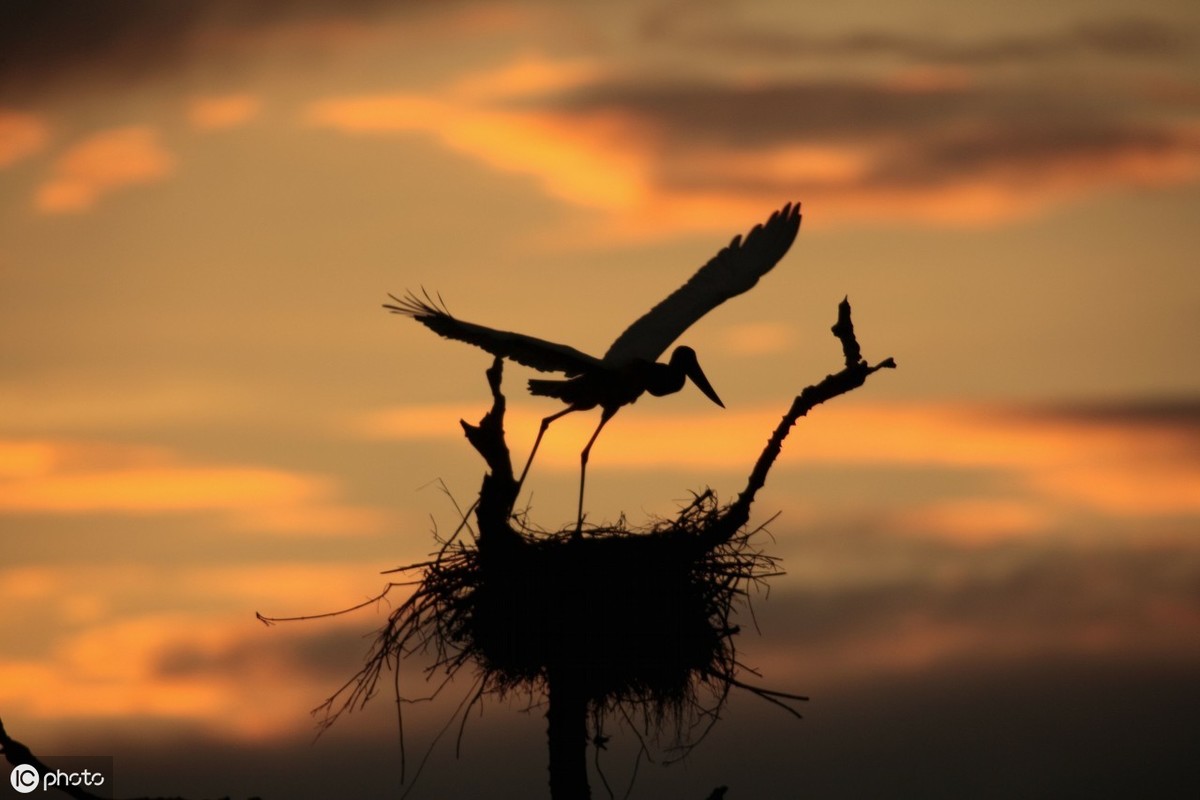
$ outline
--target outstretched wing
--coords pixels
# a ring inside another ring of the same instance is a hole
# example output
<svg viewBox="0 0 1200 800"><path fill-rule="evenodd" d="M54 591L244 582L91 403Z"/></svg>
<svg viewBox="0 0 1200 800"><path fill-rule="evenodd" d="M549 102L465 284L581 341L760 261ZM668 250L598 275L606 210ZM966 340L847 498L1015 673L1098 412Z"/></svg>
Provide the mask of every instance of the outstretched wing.
<svg viewBox="0 0 1200 800"><path fill-rule="evenodd" d="M444 308L439 308L427 294L423 300L410 292L403 298L388 294L395 302L382 306L392 312L409 316L444 337L469 343L497 356L508 358L529 367L548 372L561 372L572 377L599 366L601 360L568 346L516 333L498 330L456 319Z"/></svg>
<svg viewBox="0 0 1200 800"><path fill-rule="evenodd" d="M656 360L687 328L724 301L747 291L785 255L796 237L801 222L800 203L789 204L771 215L766 223L755 226L744 239L739 235L678 289L636 321L615 340L604 356L604 361L611 364L625 363L634 359Z"/></svg>

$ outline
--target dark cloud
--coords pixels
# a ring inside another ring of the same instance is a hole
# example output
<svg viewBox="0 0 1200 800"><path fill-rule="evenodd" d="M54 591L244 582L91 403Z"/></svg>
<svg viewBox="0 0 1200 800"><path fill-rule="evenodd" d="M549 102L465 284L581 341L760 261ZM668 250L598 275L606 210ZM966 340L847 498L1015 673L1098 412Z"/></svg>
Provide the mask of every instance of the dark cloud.
<svg viewBox="0 0 1200 800"><path fill-rule="evenodd" d="M257 0L248 3L237 0L109 0L8 0L0 5L0 104L28 102L44 93L90 85L128 84L181 68L202 54L220 65L235 66L254 54L244 49L244 34L253 34L287 23L339 20L369 20L398 6L385 0Z"/></svg>
<svg viewBox="0 0 1200 800"><path fill-rule="evenodd" d="M264 628L261 637L239 640L223 650L199 645L178 645L160 654L154 666L154 673L157 678L174 679L216 674L247 674L255 664L268 660L286 667L290 672L329 681L331 691L351 676L365 658L373 642L373 632L356 632L342 627L329 631L315 626L299 635L275 636Z"/></svg>
<svg viewBox="0 0 1200 800"><path fill-rule="evenodd" d="M1025 411L1024 415L1051 419L1053 421L1074 421L1176 428L1181 435L1200 433L1200 397L1171 397L1133 399L1121 402L1109 402L1079 403Z"/></svg>
<svg viewBox="0 0 1200 800"><path fill-rule="evenodd" d="M1024 116L1012 117L1002 113L981 115L978 126L932 132L905 150L905 154L881 164L871 181L891 186L910 187L941 184L949 180L984 174L1003 180L1005 176L1021 180L1059 164L1071 164L1084 169L1134 156L1166 160L1177 154L1200 156L1200 139L1188 132L1176 130L1173 126L1117 119L1093 120L1086 114L1075 120L1054 120L1030 107Z"/></svg>
<svg viewBox="0 0 1200 800"><path fill-rule="evenodd" d="M1085 54L1112 57L1140 57L1171 56L1188 52L1196 40L1195 32L1149 17L1125 17L1085 21L1058 31L964 41L884 30L859 30L839 35L819 36L788 30L750 28L715 17L695 19L676 13L654 13L643 20L642 33L645 39L744 56L752 55L794 58L860 58L888 57L926 64L976 66L1021 62L1037 63Z"/></svg>
<svg viewBox="0 0 1200 800"><path fill-rule="evenodd" d="M861 184L904 191L980 178L1032 185L1029 180L1059 165L1090 173L1109 163L1116 172L1133 158L1167 165L1176 157L1200 159L1200 139L1188 126L1176 124L1168 109L1153 109L1143 98L1106 89L1102 94L1081 86L954 84L909 87L882 81L858 80L797 79L752 85L739 85L689 80L647 82L615 80L580 87L560 96L524 100L564 114L612 113L634 121L653 134L662 153L659 178L665 185L680 189L721 188L763 191L795 187L775 185L773 175L745 176L753 185L734 186L728 171L707 174L700 159L679 158L709 148L750 151L763 148L794 146L866 147L874 159L860 179Z"/></svg>
<svg viewBox="0 0 1200 800"><path fill-rule="evenodd" d="M1071 549L1034 551L1013 543L1001 543L988 548L957 548L947 543L908 544L893 537L891 543L872 538L874 554L863 542L863 559L903 556L903 550L922 550L920 571L850 586L788 589L772 596L770 635L798 644L800 650L874 639L903 641L905 626L916 621L932 629L985 632L999 643L1024 642L1029 651L1058 647L1067 652L1077 646L1073 638L1079 631L1104 629L1123 643L1121 647L1163 650L1178 646L1177 636L1200 635L1200 630L1168 630L1158 615L1165 607L1200 615L1200 552L1193 548L1096 549L1082 552ZM1190 654L1200 659L1199 639Z"/></svg>
<svg viewBox="0 0 1200 800"><path fill-rule="evenodd" d="M522 101L568 113L616 112L635 118L672 141L694 141L739 147L755 147L799 140L840 141L898 136L939 135L951 141L956 137L978 139L983 132L1007 139L1009 132L1021 135L1024 148L1070 136L1072 146L1088 144L1081 137L1090 136L1093 146L1108 146L1117 130L1138 129L1123 119L1143 110L1139 100L1106 90L1102 97L1079 87L949 85L911 88L873 80L799 79L747 85L692 80L668 81L615 80L582 86L562 95Z"/></svg>
<svg viewBox="0 0 1200 800"><path fill-rule="evenodd" d="M1103 54L1122 56L1139 56L1172 55L1192 52L1197 38L1195 31L1162 21L1144 17L1125 17L1113 19L1082 22L1064 36L1068 41Z"/></svg>
<svg viewBox="0 0 1200 800"><path fill-rule="evenodd" d="M160 4L149 0L118 0L102 3L74 1L44 2L37 0L13 0L0 5L0 96L6 100L24 99L80 76L122 81L182 60L194 43L194 32L205 17L202 3L189 0Z"/></svg>
<svg viewBox="0 0 1200 800"><path fill-rule="evenodd" d="M844 80L791 81L753 85L736 85L696 81L629 81L591 84L560 96L536 101L568 113L617 112L631 116L663 134L667 139L744 147L769 145L799 139L834 139L852 131L860 136L880 131L918 131L978 112L987 103L1003 103L1005 98L985 95L976 90L954 88L916 93L897 91L882 84Z"/></svg>

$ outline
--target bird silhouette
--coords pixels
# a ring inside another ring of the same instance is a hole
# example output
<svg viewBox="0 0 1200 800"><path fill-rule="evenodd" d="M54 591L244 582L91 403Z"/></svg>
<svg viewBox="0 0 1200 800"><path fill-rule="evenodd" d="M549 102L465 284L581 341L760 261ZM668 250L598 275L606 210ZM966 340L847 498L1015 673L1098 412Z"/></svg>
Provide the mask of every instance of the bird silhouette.
<svg viewBox="0 0 1200 800"><path fill-rule="evenodd" d="M517 486L522 485L549 424L569 413L601 407L601 420L582 452L576 537L582 530L585 473L590 451L601 430L620 408L636 401L644 392L659 397L680 391L688 378L715 404L725 407L701 369L693 348L677 346L666 364L655 360L691 325L723 302L752 288L786 253L796 237L801 222L800 205L789 203L743 237L737 236L698 271L687 282L628 327L599 359L569 346L518 333L499 330L459 320L426 293L423 298L409 292L403 299L389 294L394 303L383 304L391 312L411 317L445 338L460 340L539 371L563 373L563 379L532 379L527 383L531 394L558 398L568 407L543 419Z"/></svg>

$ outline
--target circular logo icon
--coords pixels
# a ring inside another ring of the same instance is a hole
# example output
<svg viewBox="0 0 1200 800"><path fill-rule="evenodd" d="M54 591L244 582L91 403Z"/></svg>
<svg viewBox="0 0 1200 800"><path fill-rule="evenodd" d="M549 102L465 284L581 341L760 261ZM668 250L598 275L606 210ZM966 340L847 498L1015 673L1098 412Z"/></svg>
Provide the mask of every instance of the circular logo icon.
<svg viewBox="0 0 1200 800"><path fill-rule="evenodd" d="M28 765L19 765L13 768L10 777L10 781L13 789L19 793L25 794L33 791L39 787L40 775L35 767Z"/></svg>

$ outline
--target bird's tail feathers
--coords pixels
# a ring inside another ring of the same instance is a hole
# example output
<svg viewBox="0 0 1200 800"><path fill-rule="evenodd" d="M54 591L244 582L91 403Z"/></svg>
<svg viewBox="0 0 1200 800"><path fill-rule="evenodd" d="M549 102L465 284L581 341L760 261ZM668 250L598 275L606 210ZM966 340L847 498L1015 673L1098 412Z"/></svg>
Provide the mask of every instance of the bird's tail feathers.
<svg viewBox="0 0 1200 800"><path fill-rule="evenodd" d="M383 307L391 312L411 317L418 320L422 320L434 317L452 317L439 293L435 298L429 294L428 290L422 287L420 296L410 290L402 298L390 293L389 297L396 302L383 304Z"/></svg>

